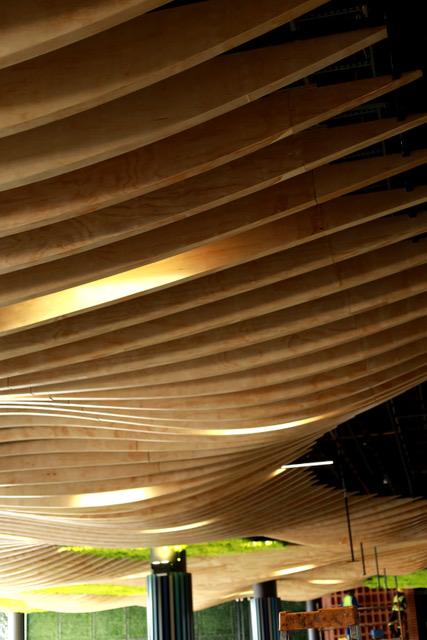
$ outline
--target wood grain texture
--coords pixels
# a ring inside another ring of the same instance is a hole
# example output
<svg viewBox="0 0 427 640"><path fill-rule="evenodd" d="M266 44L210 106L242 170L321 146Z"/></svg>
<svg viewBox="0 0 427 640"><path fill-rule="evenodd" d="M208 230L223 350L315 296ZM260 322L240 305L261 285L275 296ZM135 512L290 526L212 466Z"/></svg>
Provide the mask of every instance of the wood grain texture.
<svg viewBox="0 0 427 640"><path fill-rule="evenodd" d="M47 594L42 587L78 583L144 585L148 563L58 552L63 544L121 547L156 546L250 536L268 536L296 543L287 549L252 553L249 564L234 557L191 559L196 609L245 596L254 582L278 578L279 596L298 600L317 598L330 589L317 581L335 577L343 588L356 587L364 578L360 562L349 563L346 521L341 492L319 485L309 470L281 468L306 455L320 437L341 423L427 380L427 185L422 178L427 152L419 142L427 114L412 112L403 119L384 117L377 100L394 101L387 95L421 79L421 71L405 72L400 78L368 77L315 87L312 74L346 61L368 47L386 46L383 26L305 39L285 25L323 4L322 0L206 0L172 8L159 0L102 0L97 3L22 1L0 7L0 472L0 574L5 597L27 597L33 606L64 611L93 611L135 604L134 597ZM390 575L418 570L426 565L427 502L420 500L349 495L354 543L365 542L367 573L375 573L374 546ZM268 47L252 39L280 27L297 38ZM401 134L417 141L409 154L398 153Z"/></svg>
<svg viewBox="0 0 427 640"><path fill-rule="evenodd" d="M81 39L91 36L160 6L166 4L166 0L105 0L89 6L82 0L61 0L53 4L47 0L20 0L19 4L2 3L0 16L1 32L1 67L12 65L27 59L33 58Z"/></svg>
<svg viewBox="0 0 427 640"><path fill-rule="evenodd" d="M0 140L1 191L38 181L99 162L168 137L235 109L294 82L323 67L384 39L386 35L386 28L381 27L319 38L309 46L299 42L263 49L221 56L147 88L55 123L18 134L12 147L8 138ZM212 78L221 79L218 86Z"/></svg>
<svg viewBox="0 0 427 640"><path fill-rule="evenodd" d="M6 192L0 192L0 236L8 235L108 207L176 183L253 152L284 137L308 128L344 111L412 82L420 77L420 72L403 73L401 79L393 80L388 76L324 87L313 86L276 92L224 115L158 142L86 168ZM121 213L126 213L126 207L133 203L123 205Z"/></svg>
<svg viewBox="0 0 427 640"><path fill-rule="evenodd" d="M225 0L212 0L208 3L201 3L152 13L127 21L92 38L85 38L77 43L0 72L0 137L37 127L105 103L143 88L182 72L283 24L324 3L324 0L306 0L303 4L298 0L270 0L260 3L255 0L235 0L232 4Z"/></svg>
<svg viewBox="0 0 427 640"><path fill-rule="evenodd" d="M324 127L295 135L246 157L205 173L197 177L128 202L123 206L111 207L98 213L90 214L23 234L15 233L4 240L0 239L0 274L42 263L108 244L110 255L120 253L129 257L136 248L139 256L143 255L152 260L167 255L173 255L200 244L273 220L281 215L276 206L271 207L266 189L280 181L284 181L421 125L427 122L427 115L410 116L402 122L391 119L331 129ZM159 231L145 234L141 240L122 243L118 241L161 227ZM187 222L192 215L206 212L212 208L210 226L204 215ZM262 190L258 199L244 197ZM164 226L174 222L180 222L167 230ZM254 214L257 209L262 210L262 216ZM287 198L291 198L292 183ZM230 202L235 202L230 206L223 206Z"/></svg>

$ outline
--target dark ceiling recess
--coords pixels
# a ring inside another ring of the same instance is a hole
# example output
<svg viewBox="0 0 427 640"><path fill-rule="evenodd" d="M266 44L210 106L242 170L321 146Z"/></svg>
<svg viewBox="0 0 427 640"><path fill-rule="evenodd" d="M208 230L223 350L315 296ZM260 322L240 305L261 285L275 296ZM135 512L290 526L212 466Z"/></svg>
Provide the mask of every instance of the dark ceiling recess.
<svg viewBox="0 0 427 640"><path fill-rule="evenodd" d="M300 461L308 461L334 459L335 465L316 469L315 474L321 483L341 489L340 464L343 471L347 490L386 496L393 495L408 497L427 497L427 383L423 383L389 401L361 414L353 419L338 426L334 431L327 434L318 441L312 451Z"/></svg>

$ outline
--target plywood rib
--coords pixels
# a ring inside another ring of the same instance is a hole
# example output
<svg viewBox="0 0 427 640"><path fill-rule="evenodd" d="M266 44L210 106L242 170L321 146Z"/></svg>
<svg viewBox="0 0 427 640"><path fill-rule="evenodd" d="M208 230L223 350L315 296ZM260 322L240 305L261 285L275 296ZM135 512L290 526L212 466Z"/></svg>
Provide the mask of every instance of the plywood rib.
<svg viewBox="0 0 427 640"><path fill-rule="evenodd" d="M63 0L52 5L48 0L21 0L19 5L3 4L1 8L1 39L2 43L0 65L5 67L37 56L100 32L165 4L167 0L104 0L88 7L86 2L82 0L75 1Z"/></svg>
<svg viewBox="0 0 427 640"><path fill-rule="evenodd" d="M286 213L278 211L270 212L267 187L289 179L427 122L427 115L409 117L402 123L393 119L335 129L321 128L296 135L245 158L181 183L174 188L168 188L133 200L124 207L115 207L23 234L15 234L0 242L0 274L49 261L114 242L109 249L129 256L134 250L152 260L184 251L191 247L246 228L275 219ZM167 244L162 226L181 220L172 233L169 242L181 240L180 244ZM147 234L138 241L116 244L120 239L141 234L159 227L159 231ZM189 217L213 208L209 227L206 223L206 215L187 221ZM262 190L258 198L243 197ZM264 210L261 215L254 212L262 206ZM292 194L293 183L290 183L288 199ZM193 193L200 194L198 203ZM253 220L248 215L254 209ZM235 204L225 206L231 200ZM203 193L206 201L200 200ZM288 191L284 184L284 194ZM117 261L113 253L112 260Z"/></svg>
<svg viewBox="0 0 427 640"><path fill-rule="evenodd" d="M420 72L405 73L398 81L387 77L375 78L325 87L312 87L291 89L271 94L262 100L250 103L241 108L168 139L78 171L0 194L0 235L6 235L107 207L159 189L255 151L281 138L306 129L346 110L357 106L419 78ZM124 216L130 203L122 206L120 216ZM175 198L163 191L166 203ZM218 130L222 144L218 145Z"/></svg>
<svg viewBox="0 0 427 640"><path fill-rule="evenodd" d="M322 4L325 0L312 0L302 3L297 0L278 1L268 0L261 4L253 0L237 0L231 4L225 0L213 0L206 4L202 3L146 14L141 17L126 21L114 29L107 30L92 38L86 38L73 45L0 72L0 84L2 91L0 102L0 137L5 136L42 125L83 111L136 91L184 71L285 23Z"/></svg>
<svg viewBox="0 0 427 640"><path fill-rule="evenodd" d="M365 31L320 38L307 47L299 43L235 54L218 58L128 96L49 125L19 134L19 144L11 146L8 138L0 140L1 191L65 173L107 159L167 137L235 109L298 80L306 75L386 38L385 28L373 28ZM221 78L221 87L212 81L213 77ZM121 116L126 112L126 120Z"/></svg>
<svg viewBox="0 0 427 640"><path fill-rule="evenodd" d="M57 553L64 544L124 547L181 544L244 536L271 536L296 543L291 549L254 554L250 564L228 557L229 572L223 572L224 559L191 560L196 608L237 597L254 582L275 578L280 567L292 571L279 584L279 591L299 599L317 597L328 589L312 582L330 572L350 588L363 579L360 561L349 565L346 521L341 492L319 485L307 470L280 468L308 454L317 439L341 423L426 380L427 242L426 149L419 143L407 154L398 153L401 134L421 141L427 114L414 112L404 117L361 117L356 110L422 79L419 71L314 86L311 75L369 47L387 46L384 26L265 46L250 41L321 6L323 0L211 0L161 8L161 0L103 0L90 7L66 0L51 4L21 1L19 10L8 2L0 8L0 368L0 573L6 594L17 599L25 593L33 605L75 611L95 610L135 603L133 599L87 595L47 596L42 587L81 583L145 584L146 562ZM427 502L420 500L353 495L349 497L355 543L365 542L367 570L374 573L373 545L379 549L388 573L408 572L426 566Z"/></svg>

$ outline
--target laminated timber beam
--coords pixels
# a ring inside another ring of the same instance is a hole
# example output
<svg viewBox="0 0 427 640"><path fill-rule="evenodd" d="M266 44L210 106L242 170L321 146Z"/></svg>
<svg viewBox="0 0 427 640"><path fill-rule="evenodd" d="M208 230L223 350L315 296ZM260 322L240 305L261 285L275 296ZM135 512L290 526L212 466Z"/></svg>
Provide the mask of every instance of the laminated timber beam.
<svg viewBox="0 0 427 640"><path fill-rule="evenodd" d="M305 377L317 373L351 364L396 348L424 338L426 329L427 318L423 316L404 324L378 331L365 337L358 335L343 345L331 346L323 344L316 351L310 351L309 346L290 352L283 348L263 351L261 360L258 351L250 357L233 353L224 358L217 354L179 363L149 368L138 368L122 373L119 380L113 375L101 374L88 379L80 379L63 382L36 380L31 386L25 376L3 380L1 386L4 391L35 392L55 395L83 391L116 389L139 386L148 386L147 397L157 393L162 394L161 385L168 385L167 395L172 395L175 389L191 385L193 395L204 395L210 386L210 392L221 393L235 391L250 387L263 386Z"/></svg>
<svg viewBox="0 0 427 640"><path fill-rule="evenodd" d="M369 277L363 285L346 290L343 282L335 281L335 293L324 291L322 297L312 288L311 298L306 284L299 289L299 299L289 295L289 288L285 284L279 287L268 287L249 294L244 294L230 304L225 301L218 305L199 307L197 321L189 322L194 315L193 310L174 315L172 324L169 317L134 325L130 328L104 334L99 338L92 338L53 348L40 343L41 335L39 331L36 345L34 332L29 339L31 348L28 355L18 356L7 360L6 356L11 354L7 339L0 340L2 351L2 376L9 376L90 361L96 362L96 358L114 357L120 355L120 359L137 355L135 349L143 356L143 349L149 347L151 355L167 350L171 354L175 348L181 353L191 348L201 353L208 348L214 349L235 348L244 344L256 343L280 334L288 334L357 314L424 293L427 289L427 279L424 265L374 281L374 287ZM50 324L46 332L49 337L53 329ZM98 365L106 364L107 360L101 360Z"/></svg>
<svg viewBox="0 0 427 640"><path fill-rule="evenodd" d="M225 322L233 323L244 317L252 317L312 300L367 283L377 282L389 275L403 272L404 281L408 287L414 286L414 282L404 272L419 265L422 274L427 257L423 242L415 244L399 243L366 254L362 247L361 255L350 258L340 265L338 275L334 264L317 258L311 263L305 262L306 254L303 246L294 248L286 253L275 254L241 267L225 272L224 277L218 281L211 276L206 276L198 281L185 284L176 289L151 293L148 306L144 297L138 298L62 320L55 323L0 338L0 350L6 357L83 340L109 332L113 344L117 337L112 333L128 327L130 331L117 334L120 348L126 346L120 342L122 334L125 340L135 336L134 325L152 322L145 330L147 339L152 340L158 332L163 330L159 320L172 314L174 327L189 326L195 321L194 309L198 308L194 332L200 332L210 327L217 316L215 327L221 324L223 317ZM82 342L82 352L95 345L94 355L101 355L103 341L102 337L95 343ZM324 241L313 241L311 248L315 257L328 248ZM179 336L172 332L164 335L165 341ZM335 253L335 262L344 260L344 256ZM387 197L381 192L376 197L381 201ZM350 196L358 208L357 196ZM75 349L78 357L78 348L75 343L70 349ZM388 289L387 298L393 295ZM358 302L363 308L364 299ZM336 209L339 216L342 208ZM141 334L140 327L136 333Z"/></svg>
<svg viewBox="0 0 427 640"><path fill-rule="evenodd" d="M348 81L354 75L385 71L386 30L360 11L353 24L361 29L337 34L342 18L327 16L329 36L313 37L314 15L323 0L213 0L165 3L160 0L102 0L84 10L81 3L18 0L18 6L0 6L0 336L0 477L2 585L15 594L39 584L116 581L145 571L145 563L56 553L59 545L144 546L272 534L301 546L287 549L284 568L313 567L297 573L300 595L323 592L312 581L333 565L349 588L362 579L359 563L345 563L347 529L341 492L319 485L310 471L281 468L307 455L318 439L333 427L426 380L427 323L425 143L426 113L414 97L423 81L421 71ZM354 539L379 548L393 569L422 565L427 502L349 495ZM234 572L224 577L213 558L208 571L215 598L234 592ZM274 578L282 550L272 550L250 564L260 580ZM60 602L54 596L48 606L98 609L112 602L87 596ZM411 102L406 114L393 115L396 89ZM240 589L249 578L246 566L238 576ZM367 567L375 571L373 556L367 551ZM416 59L409 68L425 66Z"/></svg>
<svg viewBox="0 0 427 640"><path fill-rule="evenodd" d="M60 121L12 136L15 144L10 144L9 137L0 140L0 192L42 180L84 167L158 141L212 119L292 83L321 68L386 38L386 28L379 27L317 38L308 46L306 41L280 45L276 47L221 56L180 74L134 93Z"/></svg>
<svg viewBox="0 0 427 640"><path fill-rule="evenodd" d="M0 14L1 36L2 46L0 56L0 67L3 68L46 53L100 32L165 4L168 0L102 0L89 7L84 0L63 0L53 3L48 0L20 0L20 3L2 3Z"/></svg>
<svg viewBox="0 0 427 640"><path fill-rule="evenodd" d="M369 335L387 327L402 324L413 318L426 316L427 306L426 293L412 296L384 306L357 314L349 312L345 306L337 312L329 308L317 310L319 305L309 307L308 314L302 319L298 315L296 322L289 311L274 314L274 321L269 314L255 322L238 323L233 332L220 329L214 332L207 332L196 338L190 335L187 339L175 340L155 346L129 350L116 355L97 359L93 355L80 363L59 368L55 361L48 360L48 367L39 364L39 359L29 358L30 364L27 379L32 370L38 371L37 384L83 379L90 375L96 377L101 372L106 375L117 374L137 369L165 365L218 354L226 360L233 360L239 356L249 357L250 352L257 361L259 356L259 348L263 350L265 363L269 360L268 352L274 351L274 358L284 358L288 349L288 358L311 348L310 343L315 341L318 348L331 343L337 345L363 335ZM20 371L19 363L2 362L2 374L8 377L8 383L12 388L17 375L22 385L24 372ZM299 346L288 345L285 336L290 336ZM285 317L288 312L291 317L284 325ZM315 320L310 319L315 312Z"/></svg>
<svg viewBox="0 0 427 640"><path fill-rule="evenodd" d="M0 193L0 236L12 234L104 208L165 187L253 152L284 137L298 133L346 110L351 109L420 78L421 71L405 73L395 81L389 76L368 79L324 87L310 86L280 91L167 139L77 171L12 190ZM130 203L122 206L118 211L122 216L126 215ZM167 201L175 197L174 191L164 192Z"/></svg>
<svg viewBox="0 0 427 640"><path fill-rule="evenodd" d="M132 397L139 397L148 399L210 396L219 394L237 393L287 383L292 393L306 393L313 388L319 378L318 373L322 371L323 384L329 385L333 379L335 384L353 376L362 377L370 372L390 367L399 362L415 358L426 353L427 341L423 338L415 339L413 343L408 343L401 347L391 348L391 353L379 354L364 354L364 358L356 357L352 362L350 353L351 347L347 348L348 356L347 362L332 362L329 368L325 362L319 362L319 356L310 357L313 367L318 364L319 370L306 371L304 375L289 375L293 365L304 366L304 361L293 362L258 368L253 374L244 371L237 374L225 373L221 376L216 376L200 380L196 386L189 380L154 386L147 385L145 380L139 380L137 375L133 375L133 383L125 379L121 385L117 380L115 384L105 382L104 386L98 383L94 383L85 389L76 384L74 390L71 385L64 384L62 389L52 389L52 385L23 391L10 390L8 394L20 396L24 393L35 395L54 395L60 398L70 399L74 397L92 399ZM325 356L331 355L324 351ZM310 358L306 358L309 364Z"/></svg>
<svg viewBox="0 0 427 640"><path fill-rule="evenodd" d="M338 368L323 377L320 383L312 384L309 378L301 381L272 385L263 388L240 392L208 395L203 396L143 398L143 388L117 389L107 394L83 392L69 396L56 396L54 400L48 395L21 395L9 400L11 407L16 403L22 403L27 407L69 407L96 412L113 413L120 409L128 415L138 417L144 409L144 415L149 416L151 411L162 417L161 409L167 415L171 415L171 410L177 412L192 412L194 416L209 411L209 416L221 406L221 415L225 416L247 411L262 410L263 405L286 400L288 407L301 408L316 402L321 398L328 398L332 399L356 393L363 389L369 388L408 374L412 371L424 369L425 357L422 346L419 345L407 355L402 349L396 356L395 363L386 370L380 368L375 371L369 371L357 365L345 368ZM8 396L3 399L7 407ZM348 380L342 378L347 374Z"/></svg>
<svg viewBox="0 0 427 640"><path fill-rule="evenodd" d="M289 248L289 244L286 239L281 241L274 234L276 223L264 233L265 247L258 245L257 258L277 252L281 252L284 248L288 247L286 254L287 260L298 259L297 264L293 263L293 273L289 272L287 277L309 271L313 268L319 268L369 252L406 239L411 238L425 232L426 214L408 221L395 219L390 223L390 234L379 222L374 221L361 227L362 234L359 243L354 244L354 234L349 229L334 235L327 239L302 243L299 251L297 246ZM76 304L76 291L71 290L9 306L0 309L1 328L5 332L22 327L34 325L52 318L52 305L60 303L63 311L62 316L65 312L78 311L71 306ZM246 248L243 244L239 262L246 262L250 254L253 259L253 247ZM227 249L234 255L234 266L237 261L234 253L237 245L229 244ZM99 291L95 288L92 295L99 295ZM252 285L246 283L246 289L253 289ZM424 253L422 248L421 264L424 260ZM111 293L108 289L109 299L111 303ZM373 236L368 235L376 229ZM391 233L393 227L396 234ZM270 244L273 236L274 244ZM101 288L101 296L105 292ZM140 286L139 280L137 284L139 290ZM319 258L319 251L323 254ZM195 305L191 302L186 305ZM81 302L78 309L81 310ZM284 264L282 259L282 268Z"/></svg>
<svg viewBox="0 0 427 640"><path fill-rule="evenodd" d="M362 406L375 407L391 394L398 395L422 381L426 374L426 366L422 363L420 367L413 369L405 374L402 366L393 368L398 374L398 378L394 379L386 372L382 372L381 381L379 375L366 377L361 384L354 382L341 385L331 393L329 390L306 395L300 402L279 401L245 409L239 409L238 413L211 410L208 415L189 413L175 414L171 412L167 416L137 412L121 409L106 411L101 404L84 407L72 402L72 407L60 402L48 403L24 403L20 408L20 416L21 426L34 423L31 416L38 415L40 425L52 424L52 418L60 416L63 427L76 425L91 426L91 419L102 425L110 426L114 423L122 424L131 423L139 426L139 431L144 432L150 427L159 434L167 432L171 438L180 436L221 435L221 431L231 437L233 428L238 436L243 428L247 432L268 425L294 425L298 423L311 422L316 423L323 418L328 420L330 426L342 420L342 415L356 412ZM4 404L2 410L6 426L8 423L8 415L16 413L16 406Z"/></svg>
<svg viewBox="0 0 427 640"><path fill-rule="evenodd" d="M261 227L225 238L171 257L167 256L158 262L148 259L145 266L135 267L145 263L141 256L141 247L134 238L118 248L115 256L110 246L87 254L83 264L79 255L33 267L28 275L24 269L0 277L1 294L0 301L1 306L22 304L20 309L43 306L43 298L53 294L49 299L51 309L57 308L59 303L65 312L79 311L79 297L85 301L86 289L101 290L108 282L99 279L111 277L107 287L117 287L117 292L121 295L120 282L135 281L130 291L135 294L154 287L169 286L176 282L251 260L300 244L303 240L290 241L282 236L286 221L278 221ZM415 151L410 157L395 156L359 161L315 169L314 173L292 179L292 191L287 183L271 188L268 193L272 202L271 206L277 207L282 202L289 213L295 213L318 202L324 202L410 168L422 165L427 161L427 151ZM423 233L422 220L412 221L413 236ZM264 192L263 197L266 208L269 204ZM30 298L37 298L36 302L24 302ZM81 295L78 289L74 292L71 288L80 286ZM102 301L102 292L100 300L93 296L92 301ZM260 210L258 205L255 209L255 216ZM281 235L277 236L277 229L282 229ZM3 313L0 309L0 323Z"/></svg>
<svg viewBox="0 0 427 640"><path fill-rule="evenodd" d="M298 134L245 158L181 183L174 188L165 189L128 202L125 210L118 206L32 231L0 239L0 274L71 255L161 227L157 233L149 233L140 240L147 245L138 246L138 255L146 257L151 248L161 247L163 257L185 250L197 244L219 238L233 232L251 228L250 210L260 208L259 219L255 218L253 224L268 222L284 214L275 205L271 213L266 193L252 199L245 198L230 206L223 206L228 202L274 185L279 181L284 181L409 130L427 122L427 114L410 116L402 122L389 119L329 129L325 127ZM128 255L132 253L131 245L118 244L116 250ZM163 226L178 221L180 217L184 219L169 230ZM207 200L197 202L194 194L202 194ZM201 211L205 214L191 220L186 219ZM208 225L206 219L206 212L213 206ZM210 193L216 198L209 203ZM221 207L215 206L219 201L223 203ZM289 200L293 196L290 186Z"/></svg>
<svg viewBox="0 0 427 640"><path fill-rule="evenodd" d="M298 17L322 4L326 0L266 0L260 3L255 0L211 0L146 14L136 19L125 21L118 27L104 31L95 37L82 39L77 43L0 72L0 138L61 119L108 102L156 83L201 63Z"/></svg>

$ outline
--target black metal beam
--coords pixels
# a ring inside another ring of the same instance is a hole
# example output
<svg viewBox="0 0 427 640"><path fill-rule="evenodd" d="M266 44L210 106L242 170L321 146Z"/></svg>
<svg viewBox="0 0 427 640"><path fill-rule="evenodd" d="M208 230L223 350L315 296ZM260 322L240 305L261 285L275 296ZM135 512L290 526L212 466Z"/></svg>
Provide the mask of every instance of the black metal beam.
<svg viewBox="0 0 427 640"><path fill-rule="evenodd" d="M394 433L400 457L405 474L411 497L414 497L413 482L413 477L410 465L410 462L406 446L393 400L386 403L386 408Z"/></svg>

